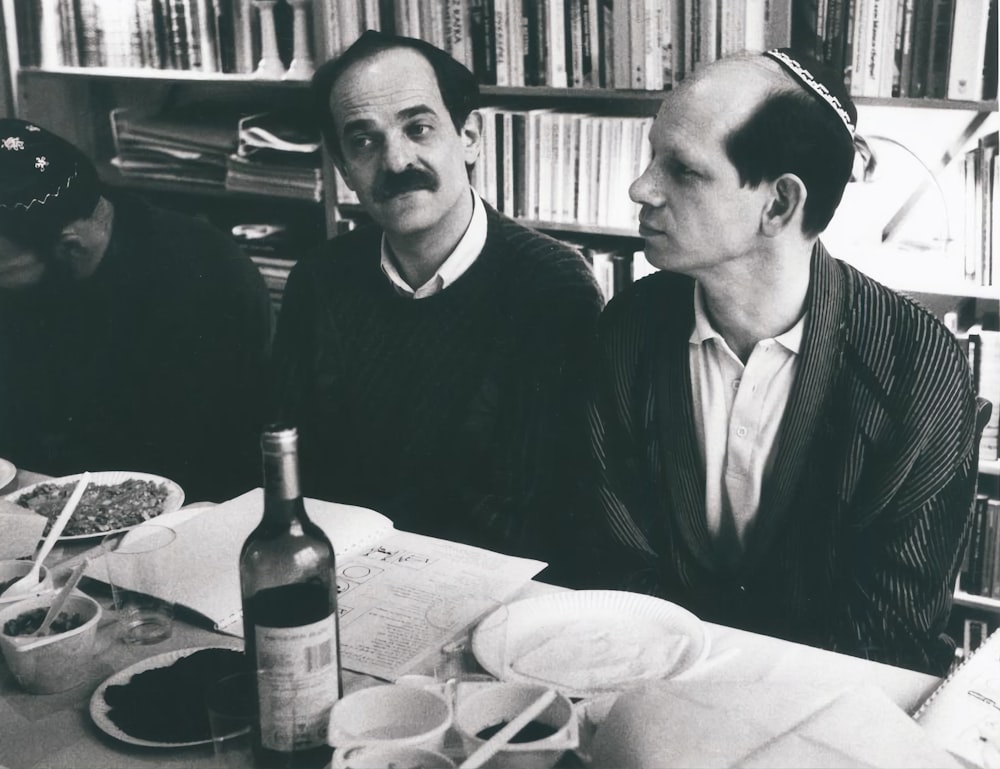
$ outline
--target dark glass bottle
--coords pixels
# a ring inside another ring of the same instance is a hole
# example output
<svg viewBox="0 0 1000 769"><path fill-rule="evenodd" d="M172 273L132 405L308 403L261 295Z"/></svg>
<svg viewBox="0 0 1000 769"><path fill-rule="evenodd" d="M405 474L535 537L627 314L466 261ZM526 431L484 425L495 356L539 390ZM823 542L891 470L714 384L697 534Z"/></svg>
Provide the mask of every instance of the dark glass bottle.
<svg viewBox="0 0 1000 769"><path fill-rule="evenodd" d="M264 509L262 520L245 541L239 561L246 654L249 664L257 668L257 692L260 714L254 736L255 764L266 767L323 767L333 752L326 742L329 711L342 694L334 549L323 531L308 518L299 485L296 427L269 426L262 434Z"/></svg>

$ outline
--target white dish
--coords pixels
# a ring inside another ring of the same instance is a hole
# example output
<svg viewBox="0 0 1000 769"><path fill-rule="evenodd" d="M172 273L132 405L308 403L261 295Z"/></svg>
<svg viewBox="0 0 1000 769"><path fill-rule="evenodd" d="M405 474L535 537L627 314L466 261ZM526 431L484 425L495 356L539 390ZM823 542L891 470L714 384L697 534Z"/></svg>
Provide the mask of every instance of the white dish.
<svg viewBox="0 0 1000 769"><path fill-rule="evenodd" d="M184 492L177 483L161 476L146 473L126 471L101 471L91 473L91 485L114 485L129 480L149 481L164 485L168 491L160 515L175 511L184 504ZM16 503L23 497L44 484L67 485L75 485L81 474L55 478L29 485L6 496L7 501ZM58 541L62 542L91 539L113 533L125 531L141 524L141 521L129 526L93 532L60 536Z"/></svg>
<svg viewBox="0 0 1000 769"><path fill-rule="evenodd" d="M4 488L15 479L17 472L15 465L5 459L0 458L0 489Z"/></svg>
<svg viewBox="0 0 1000 769"><path fill-rule="evenodd" d="M548 683L570 697L588 697L620 690L640 681L677 676L708 657L711 641L705 624L689 611L673 603L648 595L612 590L593 590L550 594L513 602L486 617L473 632L472 645L476 660L493 676L505 681Z"/></svg>
<svg viewBox="0 0 1000 769"><path fill-rule="evenodd" d="M168 667L179 660L203 649L216 648L241 651L237 648L225 646L205 646L188 648L167 652L145 659L113 675L100 684L92 694L89 705L90 714L95 724L105 733L119 740L130 744L149 747L177 748L208 744L212 742L210 737L201 740L185 742L165 742L153 741L133 736L124 731L113 722L108 715L111 709L103 697L108 686L127 684L134 675L153 669Z"/></svg>

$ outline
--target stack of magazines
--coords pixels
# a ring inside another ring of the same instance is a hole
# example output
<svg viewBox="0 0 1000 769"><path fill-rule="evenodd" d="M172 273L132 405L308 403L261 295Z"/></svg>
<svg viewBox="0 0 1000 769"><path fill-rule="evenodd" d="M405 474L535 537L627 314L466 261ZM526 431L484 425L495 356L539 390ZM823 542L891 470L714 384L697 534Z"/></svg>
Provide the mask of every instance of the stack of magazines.
<svg viewBox="0 0 1000 769"><path fill-rule="evenodd" d="M239 122L244 114L229 107L195 104L154 113L122 108L111 111L111 121L116 152L112 162L124 177L181 183L220 189L225 187L227 158L237 149Z"/></svg>
<svg viewBox="0 0 1000 769"><path fill-rule="evenodd" d="M288 115L272 113L262 113L242 118L239 123L237 151L228 156L225 186L227 190L249 192L321 202L323 198L323 187L320 167L321 145L318 131L307 126L305 121Z"/></svg>

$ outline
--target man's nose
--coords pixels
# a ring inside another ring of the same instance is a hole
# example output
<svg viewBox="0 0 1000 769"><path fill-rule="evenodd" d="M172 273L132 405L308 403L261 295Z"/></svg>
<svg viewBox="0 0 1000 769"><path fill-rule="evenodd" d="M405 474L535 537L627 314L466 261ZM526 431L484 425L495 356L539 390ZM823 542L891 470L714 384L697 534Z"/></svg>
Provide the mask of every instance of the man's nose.
<svg viewBox="0 0 1000 769"><path fill-rule="evenodd" d="M385 143L383 155L383 165L386 171L399 174L413 164L414 156L412 145L403 136L389 137Z"/></svg>
<svg viewBox="0 0 1000 769"><path fill-rule="evenodd" d="M657 193L657 187L651 173L651 167L647 167L638 178L631 183L628 193L631 200L636 203L642 205L646 205L657 206L662 204L662 195Z"/></svg>

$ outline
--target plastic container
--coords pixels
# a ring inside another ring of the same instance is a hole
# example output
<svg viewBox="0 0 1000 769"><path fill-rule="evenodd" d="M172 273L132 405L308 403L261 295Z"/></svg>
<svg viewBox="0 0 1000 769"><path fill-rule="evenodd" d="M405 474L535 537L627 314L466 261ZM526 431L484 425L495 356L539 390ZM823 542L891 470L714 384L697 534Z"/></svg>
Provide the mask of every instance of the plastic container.
<svg viewBox="0 0 1000 769"><path fill-rule="evenodd" d="M49 593L54 590L51 574L43 564L40 569L40 584L34 591L6 597L0 592L0 608L34 596ZM26 560L0 560L0 584L5 583L13 579L25 576L31 569L34 561Z"/></svg>
<svg viewBox="0 0 1000 769"><path fill-rule="evenodd" d="M435 691L402 685L386 684L357 690L337 701L331 709L328 733L328 743L340 750L357 746L377 746L386 748L415 747L435 751L442 750L446 734L452 722L451 706L444 695Z"/></svg>
<svg viewBox="0 0 1000 769"><path fill-rule="evenodd" d="M465 695L458 697L454 725L461 738L465 755L471 754L486 741L475 735L486 729L512 720L541 696L547 688L539 685L518 683L483 684ZM489 768L520 769L549 769L556 764L564 752L577 747L579 740L578 718L569 699L560 693L555 699L534 721L548 726L555 730L549 737L527 742L510 742L482 766Z"/></svg>
<svg viewBox="0 0 1000 769"><path fill-rule="evenodd" d="M77 592L68 598L62 610L68 614L79 613L84 623L73 629L62 633L44 636L45 643L27 649L28 639L18 636L8 636L3 631L4 624L26 612L39 608L47 609L56 594L42 595L11 604L0 609L0 649L9 668L20 685L30 693L47 694L68 690L82 683L89 675L95 648L97 631L102 612L100 603L85 594Z"/></svg>

